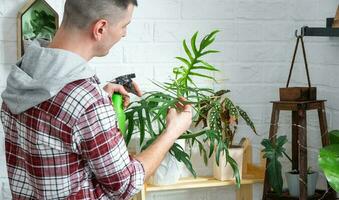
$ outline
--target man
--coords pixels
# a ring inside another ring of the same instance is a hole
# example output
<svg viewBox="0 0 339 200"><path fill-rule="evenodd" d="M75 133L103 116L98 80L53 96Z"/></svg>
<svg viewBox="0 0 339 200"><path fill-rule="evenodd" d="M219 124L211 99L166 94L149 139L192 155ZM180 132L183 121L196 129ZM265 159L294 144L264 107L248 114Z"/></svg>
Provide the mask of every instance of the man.
<svg viewBox="0 0 339 200"><path fill-rule="evenodd" d="M4 102L1 111L1 118L5 133L6 159L10 186L12 193L13 199L128 199L137 193L142 187L144 181L154 172L175 140L190 126L192 114L190 105L183 106L182 112L170 108L168 112L166 129L150 147L135 157L129 157L124 141L116 125L114 114L109 97L115 90L126 96L127 93L123 87L111 84L105 86L106 94L99 87L94 71L87 63L94 57L107 55L111 47L126 35L126 29L131 19L136 0L66 0L64 17L60 28L48 48L42 47L36 41L25 50L25 54L12 69L7 81L7 87L2 96ZM141 94L136 84L134 84L140 96Z"/></svg>

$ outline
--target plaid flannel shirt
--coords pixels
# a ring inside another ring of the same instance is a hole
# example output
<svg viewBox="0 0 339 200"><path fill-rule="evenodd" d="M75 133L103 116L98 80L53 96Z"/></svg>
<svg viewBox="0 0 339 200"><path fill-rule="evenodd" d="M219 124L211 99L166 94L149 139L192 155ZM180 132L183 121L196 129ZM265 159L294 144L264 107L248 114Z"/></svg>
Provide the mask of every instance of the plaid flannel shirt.
<svg viewBox="0 0 339 200"><path fill-rule="evenodd" d="M143 185L145 173L141 163L128 155L127 149L123 139L116 125L115 115L110 100L98 86L97 78L93 78L76 81L67 85L54 97L18 115L12 114L4 102L1 111L1 119L4 126L6 157L9 181L13 199L118 199L128 199L140 191Z"/></svg>

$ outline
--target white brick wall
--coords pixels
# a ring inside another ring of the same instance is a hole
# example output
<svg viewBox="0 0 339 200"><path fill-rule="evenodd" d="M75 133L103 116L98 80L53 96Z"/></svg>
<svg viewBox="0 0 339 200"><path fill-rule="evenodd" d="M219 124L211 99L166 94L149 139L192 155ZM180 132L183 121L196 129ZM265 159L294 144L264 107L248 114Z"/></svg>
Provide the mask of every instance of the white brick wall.
<svg viewBox="0 0 339 200"><path fill-rule="evenodd" d="M122 74L134 72L138 75L137 81L145 91L155 88L148 79L167 80L172 67L178 62L172 57L183 54L181 47L181 41L188 38L196 31L205 34L215 29L221 30L217 37L217 41L213 48L220 49L222 53L209 57L209 61L222 69L222 73L216 75L221 84L214 84L216 89L227 88L232 90L232 98L248 110L262 136L248 135L248 128L241 126L237 138L247 135L251 138L256 148L254 157L255 161L259 160L260 141L263 137L267 137L270 119L271 106L269 101L278 99L278 88L285 85L295 40L294 35L294 30L304 25L313 26L324 26L326 17L334 16L339 0L208 0L139 0L139 6L135 12L134 19L129 28L127 37L112 49L107 57L94 59L91 63L96 67L99 77L105 81ZM305 42L308 55L311 78L313 82L318 88L319 98L327 99L327 109L328 123L331 129L339 129L339 84L338 80L339 68L339 57L337 53L339 49L339 38L324 38L306 37ZM21 0L2 0L0 4L0 91L4 90L11 63L16 62L16 13L25 1ZM235 199L234 187L201 190L173 192L149 193L147 198L152 200L163 199ZM316 114L310 112L308 124L311 166L318 169L316 160L319 143L317 134L319 128ZM10 199L9 191L5 168L3 131L0 127L0 199ZM284 111L280 117L280 124L279 133L284 134L290 133L290 114ZM294 84L298 82L304 84L305 74L299 53L298 62L293 79ZM194 163L197 167L197 171L205 175L211 172L210 168L204 168L198 159L194 159ZM49 1L52 6L62 15L63 1ZM262 186L258 183L254 190L254 199L261 199ZM212 84L205 82L200 82L204 84ZM311 134L315 139L311 140Z"/></svg>

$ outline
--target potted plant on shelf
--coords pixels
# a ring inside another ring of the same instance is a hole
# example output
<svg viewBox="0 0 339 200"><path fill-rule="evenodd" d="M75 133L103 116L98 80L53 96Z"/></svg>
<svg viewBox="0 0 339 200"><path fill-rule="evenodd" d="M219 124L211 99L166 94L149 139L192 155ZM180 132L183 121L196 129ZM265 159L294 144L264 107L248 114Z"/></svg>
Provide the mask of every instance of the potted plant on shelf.
<svg viewBox="0 0 339 200"><path fill-rule="evenodd" d="M198 106L200 109L200 114L195 126L197 126L202 122L204 128L215 130L218 136L228 149L229 155L225 155L230 156L235 159L235 160L238 165L240 177L241 177L242 173L243 149L241 145L234 145L234 137L236 133L239 120L240 117L244 119L247 125L251 128L254 133L256 133L256 130L254 124L245 111L235 104L227 95L230 91L228 90L221 90L216 92L215 92L210 96L202 101L198 102ZM213 174L216 179L224 181L232 179L233 175L232 168L227 163L225 159L219 159L225 156L223 153L217 149L215 156L215 161L213 167ZM211 144L212 146L214 141L210 139ZM219 147L220 141L219 144L214 146Z"/></svg>
<svg viewBox="0 0 339 200"><path fill-rule="evenodd" d="M332 188L337 192L339 192L339 167L338 169L339 162L338 157L339 159L339 130L334 130L330 132L329 131L330 145L323 147L320 151L318 160L320 168L323 170L327 180Z"/></svg>
<svg viewBox="0 0 339 200"><path fill-rule="evenodd" d="M197 46L197 41L198 33L196 32L190 40L191 50L184 39L183 45L187 58L179 57L175 57L181 62L180 66L173 69L174 78L169 82L159 83L153 82L163 90L145 93L141 100L132 102L130 106L126 111L126 117L128 125L125 140L127 144L130 142L132 135L138 133L140 137L140 144L142 150L146 148L162 133L165 128L166 117L168 108L173 107L179 109L176 106L181 96L185 97L188 101L182 103L188 103L192 104L195 111L195 115L193 119L196 125L203 121L204 126L196 132L188 131L181 136L178 140L184 140L191 146L197 144L201 155L204 159L206 165L208 160L215 153L216 162L219 163L220 155L224 156L225 160L231 167L237 183L240 187L240 176L237 162L229 155L229 147L232 142L238 121L239 116L243 117L247 123L255 131L253 123L245 112L233 103L226 95L229 91L228 90L215 92L210 88L199 87L195 82L195 78L201 78L216 81L214 77L207 74L220 71L216 68L202 59L207 54L219 53L215 50L209 50L208 47L215 41L215 35L220 31L216 30L205 36ZM183 147L175 143L169 151L171 158L165 159L167 163L174 157L178 162L183 162L192 175L197 176L190 160L190 155L186 153ZM209 144L208 150L205 149L204 142ZM170 176L180 178L176 175L170 173Z"/></svg>
<svg viewBox="0 0 339 200"><path fill-rule="evenodd" d="M286 142L287 144L287 136L279 136L275 141L267 139L263 139L261 143L264 147L263 151L264 153L264 158L268 159L268 163L267 167L268 177L269 182L274 192L279 196L283 193L283 189L282 166L279 160L284 155L292 164L292 159L288 155L285 148L283 147ZM293 170L285 173L287 182L289 194L293 197L299 197L299 170ZM318 176L318 172L312 171L309 167L307 174L307 188L308 196L312 196L314 194L316 186Z"/></svg>

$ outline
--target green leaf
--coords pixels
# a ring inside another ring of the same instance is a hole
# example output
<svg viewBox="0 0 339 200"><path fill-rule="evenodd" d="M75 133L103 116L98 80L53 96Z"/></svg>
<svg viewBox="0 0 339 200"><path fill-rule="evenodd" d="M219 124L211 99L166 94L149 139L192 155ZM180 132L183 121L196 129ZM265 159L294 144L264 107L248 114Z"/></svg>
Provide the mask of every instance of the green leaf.
<svg viewBox="0 0 339 200"><path fill-rule="evenodd" d="M219 142L217 147L216 158L216 163L218 167L220 162L220 155L223 150L223 143L221 142Z"/></svg>
<svg viewBox="0 0 339 200"><path fill-rule="evenodd" d="M134 126L134 120L133 118L134 112L128 112L130 113L126 113L126 118L128 123L127 127L128 125L127 130L126 136L125 139L124 137L127 147L133 134Z"/></svg>
<svg viewBox="0 0 339 200"><path fill-rule="evenodd" d="M215 39L214 38L206 40L206 42L204 44L203 49L204 49L215 41Z"/></svg>
<svg viewBox="0 0 339 200"><path fill-rule="evenodd" d="M238 188L240 188L241 184L240 175L238 165L234 159L230 156L227 156L226 159L227 161L230 165L233 171L235 179L236 179L236 183Z"/></svg>
<svg viewBox="0 0 339 200"><path fill-rule="evenodd" d="M200 54L202 55L199 56L203 56L209 54L218 53L221 51L215 50L210 50L206 51Z"/></svg>
<svg viewBox="0 0 339 200"><path fill-rule="evenodd" d="M146 121L147 123L146 124L148 128L148 131L151 135L153 138L156 134L154 132L151 120L149 111L147 110L149 109L145 109Z"/></svg>
<svg viewBox="0 0 339 200"><path fill-rule="evenodd" d="M339 130L333 130L328 133L329 135L330 144L339 144Z"/></svg>
<svg viewBox="0 0 339 200"><path fill-rule="evenodd" d="M161 118L161 117L165 117L167 114L168 109L171 107L173 107L173 105L178 101L173 100L168 102L167 102L163 104L163 105L159 107L158 113L156 115L153 119L153 120L157 120Z"/></svg>
<svg viewBox="0 0 339 200"><path fill-rule="evenodd" d="M333 144L320 149L319 157L318 160L320 168L323 170L327 180L332 188L337 192L339 192L339 166L338 168L339 162L339 144Z"/></svg>
<svg viewBox="0 0 339 200"><path fill-rule="evenodd" d="M188 66L190 66L191 65L189 61L184 58L180 57L177 57L175 58L181 61L187 65Z"/></svg>
<svg viewBox="0 0 339 200"><path fill-rule="evenodd" d="M214 140L216 139L213 138L209 140L210 142L209 157L210 158L213 154L215 146Z"/></svg>
<svg viewBox="0 0 339 200"><path fill-rule="evenodd" d="M159 97L155 96L157 97L149 96L152 98L147 98L147 102L148 100L149 104L152 103L161 103L169 101L168 100L164 98ZM152 107L154 107L153 105Z"/></svg>
<svg viewBox="0 0 339 200"><path fill-rule="evenodd" d="M197 139L195 139L198 143L199 151L201 156L203 156L204 162L207 167L208 162L207 153L202 143Z"/></svg>
<svg viewBox="0 0 339 200"><path fill-rule="evenodd" d="M267 158L268 163L266 171L267 171L269 179L269 181L274 191L280 195L282 191L283 184L281 168L281 164L278 159L283 156L285 152L285 148L283 148L283 146L287 141L287 137L285 136L280 136L275 140L263 139L261 143L265 148L262 150L264 153L264 158Z"/></svg>
<svg viewBox="0 0 339 200"><path fill-rule="evenodd" d="M190 72L190 75L202 77L214 80L215 81L216 81L214 77L213 79L213 77L201 74L192 72Z"/></svg>
<svg viewBox="0 0 339 200"><path fill-rule="evenodd" d="M246 112L238 106L237 107L237 108L241 117L245 120L246 124L251 128L254 133L258 135L255 127L254 124Z"/></svg>
<svg viewBox="0 0 339 200"><path fill-rule="evenodd" d="M139 123L140 121L139 125L140 135L140 146L143 142L145 137L145 122L144 118L142 114L142 110L139 110L138 113Z"/></svg>
<svg viewBox="0 0 339 200"><path fill-rule="evenodd" d="M144 146L142 146L141 151L143 151L149 147L157 138L157 137L153 138L152 138L148 140Z"/></svg>
<svg viewBox="0 0 339 200"><path fill-rule="evenodd" d="M281 166L280 162L276 159L271 159L273 160L269 160L269 164L267 166L268 175L269 181L274 191L279 195L281 195L283 186L283 181L281 171Z"/></svg>
<svg viewBox="0 0 339 200"><path fill-rule="evenodd" d="M198 33L199 32L196 32L191 39L191 46L195 56L198 57L199 54L196 46L196 41Z"/></svg>
<svg viewBox="0 0 339 200"><path fill-rule="evenodd" d="M229 98L225 98L224 102L223 102L226 108L229 112L230 116L232 116L237 119L238 119L239 115L238 109L237 108L234 104Z"/></svg>
<svg viewBox="0 0 339 200"><path fill-rule="evenodd" d="M208 111L207 109L208 115L207 113L208 125L210 129L215 131L216 133L220 135L222 132L221 115L220 117L221 110L220 103L219 105L216 101Z"/></svg>
<svg viewBox="0 0 339 200"><path fill-rule="evenodd" d="M201 69L209 71L220 71L218 69L214 68L212 68L204 66L195 66L191 69Z"/></svg>
<svg viewBox="0 0 339 200"><path fill-rule="evenodd" d="M203 50L204 49L212 43L214 42L214 38L217 33L220 31L218 30L216 30L212 32L206 36L204 38L201 43L200 48L200 50Z"/></svg>
<svg viewBox="0 0 339 200"><path fill-rule="evenodd" d="M204 65L209 68L213 68L216 69L214 66L202 60L200 60L198 61ZM219 71L219 70L218 69L218 71Z"/></svg>
<svg viewBox="0 0 339 200"><path fill-rule="evenodd" d="M187 154L181 146L175 143L173 143L175 144L171 147L170 152L179 162L183 162L188 170L189 170L194 177L196 177L197 176L195 170L193 168L192 164L191 164L189 155Z"/></svg>
<svg viewBox="0 0 339 200"><path fill-rule="evenodd" d="M190 77L187 77L187 80L192 83L192 85L196 86L196 85Z"/></svg>
<svg viewBox="0 0 339 200"><path fill-rule="evenodd" d="M185 51L189 58L192 63L193 59L193 58L191 53L187 46L185 39L183 42L183 46Z"/></svg>

